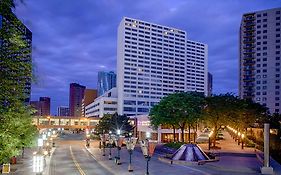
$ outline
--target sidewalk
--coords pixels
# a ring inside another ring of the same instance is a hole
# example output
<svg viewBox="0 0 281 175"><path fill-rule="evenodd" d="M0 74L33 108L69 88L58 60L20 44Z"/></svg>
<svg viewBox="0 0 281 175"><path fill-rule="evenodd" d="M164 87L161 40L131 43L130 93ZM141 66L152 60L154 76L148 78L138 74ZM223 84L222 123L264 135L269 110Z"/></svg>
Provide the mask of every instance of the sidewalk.
<svg viewBox="0 0 281 175"><path fill-rule="evenodd" d="M14 175L31 175L36 173L33 173L33 152L37 151L37 148L27 148L25 149L24 158L21 157L21 155L17 157L17 163L15 164L11 164L11 170L9 174ZM43 175L48 175L49 173L49 168L51 157L55 149L54 147L51 152L51 156L45 156L46 160L46 165L44 168L44 170Z"/></svg>
<svg viewBox="0 0 281 175"><path fill-rule="evenodd" d="M108 160L109 149L107 147L106 150L106 156L102 156L102 151L98 148L90 147L92 148L87 149L91 154L93 158L99 162L101 166L102 166L111 172L112 174L117 175L141 175L145 174L146 170L146 162L144 157L140 151L140 148L137 147L132 156L132 164L134 171L132 172L128 172L127 167L128 169L129 156L128 152L125 147L122 147L120 155L121 155L121 165L116 165L114 162L114 158L116 154L116 148L112 148L112 154L113 160ZM149 171L150 175L157 175L161 174L170 175L186 175L184 174L193 175L211 175L205 171L200 170L193 167L182 166L178 165L173 165L165 163L162 162L157 159L158 155L154 155L150 161L149 162ZM91 145L92 147L92 142Z"/></svg>
<svg viewBox="0 0 281 175"><path fill-rule="evenodd" d="M221 149L219 149L213 150L215 149L208 150L208 143L201 144L197 144L206 152L211 152L219 155L220 156L220 160L217 164L213 163L209 163L212 165L212 164L218 166L236 168L241 168L241 166L249 170L255 171L260 174L260 169L263 165L263 164L262 160L257 158L257 156L263 158L263 154L264 153L259 150L255 150L254 148L244 147L244 149L241 148L241 142L239 146L237 141L235 142L234 140L227 131L223 131L223 132L225 139L223 140L218 141L217 146L221 147ZM275 174L279 174L281 175L281 165L277 162L274 160L272 158L270 163L274 170Z"/></svg>

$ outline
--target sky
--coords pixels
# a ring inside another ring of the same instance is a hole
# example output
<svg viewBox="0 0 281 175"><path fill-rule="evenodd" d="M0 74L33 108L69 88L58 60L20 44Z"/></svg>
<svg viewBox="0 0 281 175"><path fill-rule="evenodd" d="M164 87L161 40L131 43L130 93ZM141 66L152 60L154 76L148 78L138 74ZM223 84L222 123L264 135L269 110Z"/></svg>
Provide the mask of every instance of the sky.
<svg viewBox="0 0 281 175"><path fill-rule="evenodd" d="M24 4L18 4L16 11L18 18L22 20L33 33L33 56L34 72L36 79L32 86L32 100L38 100L40 96L47 96L51 97L51 113L55 116L57 106L68 106L69 90L69 83L76 82L86 86L88 88L96 88L97 84L97 75L98 71L116 71L117 35L117 28L122 18L125 16L172 27L187 31L187 39L198 41L208 44L209 70L213 75L213 92L217 94L229 92L238 94L238 64L239 28L242 14L250 12L273 8L281 7L281 0L163 0L47 0L24 0Z"/></svg>

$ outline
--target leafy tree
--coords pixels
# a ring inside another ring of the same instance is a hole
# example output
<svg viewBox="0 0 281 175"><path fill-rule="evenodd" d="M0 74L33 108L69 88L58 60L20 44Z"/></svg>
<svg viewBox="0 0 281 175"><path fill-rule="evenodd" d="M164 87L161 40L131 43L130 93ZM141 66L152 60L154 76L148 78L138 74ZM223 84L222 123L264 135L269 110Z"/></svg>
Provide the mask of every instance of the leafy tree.
<svg viewBox="0 0 281 175"><path fill-rule="evenodd" d="M31 115L33 111L30 107L24 104L24 101L27 97L27 93L26 84L29 83L32 77L32 65L27 59L30 54L30 50L25 47L30 47L29 42L23 38L22 33L23 27L19 20L15 16L12 12L12 10L15 6L15 1L11 0L0 0L0 14L2 17L0 32L0 105L0 164L8 161L13 156L18 155L21 149L25 146L30 146L36 134L36 127L32 125L32 117Z"/></svg>
<svg viewBox="0 0 281 175"><path fill-rule="evenodd" d="M96 132L99 134L103 133L107 133L110 131L112 131L114 134L119 129L125 134L130 132L133 130L134 126L131 125L129 120L131 119L125 115L119 115L116 113L114 114L107 114L102 117L99 122L97 126L96 127Z"/></svg>
<svg viewBox="0 0 281 175"><path fill-rule="evenodd" d="M252 100L240 99L236 98L236 102L233 104L232 105L232 117L230 117L230 121L232 118L231 125L234 127L238 130L245 132L246 132L248 127L252 127L255 124L260 123L264 123L264 122L268 117L269 113L267 108L262 105L258 103L253 102Z"/></svg>
<svg viewBox="0 0 281 175"><path fill-rule="evenodd" d="M153 128L156 129L161 125L171 126L173 130L173 141L176 142L176 136L175 131L177 126L177 122L175 119L175 111L173 106L169 106L170 104L165 101L169 101L168 100L165 96L159 103L151 108L149 116L150 121Z"/></svg>
<svg viewBox="0 0 281 175"><path fill-rule="evenodd" d="M208 125L212 128L213 128L213 133L212 138L214 146L215 146L216 140L215 142L216 135L217 135L220 128L224 125L224 126L228 124L230 120L231 112L235 106L232 105L236 103L237 98L231 94L221 94L219 95L215 95L208 97L206 97L206 105L204 111L204 118Z"/></svg>
<svg viewBox="0 0 281 175"><path fill-rule="evenodd" d="M190 141L190 127L195 124L201 115L201 112L204 104L203 99L204 101L204 95L198 93L192 92L188 93L184 92L179 92L181 93L177 93L171 94L165 97L156 105L151 109L150 115L150 119L151 123L154 128L158 127L160 125L168 125L166 124L173 126L174 134L175 134L175 127L180 128L182 134L181 135L181 139L184 143L184 131L188 125L189 129L189 143Z"/></svg>

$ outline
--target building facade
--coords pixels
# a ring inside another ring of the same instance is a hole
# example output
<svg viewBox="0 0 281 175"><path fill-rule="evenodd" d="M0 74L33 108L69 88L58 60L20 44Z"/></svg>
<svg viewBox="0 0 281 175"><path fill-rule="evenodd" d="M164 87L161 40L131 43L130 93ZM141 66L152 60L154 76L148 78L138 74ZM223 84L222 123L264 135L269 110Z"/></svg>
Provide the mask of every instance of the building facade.
<svg viewBox="0 0 281 175"><path fill-rule="evenodd" d="M116 87L116 74L113 72L112 71L108 72L107 72L102 71L98 72L98 86L97 84L98 90L98 96L101 96L102 95L107 91L113 88L114 87Z"/></svg>
<svg viewBox="0 0 281 175"><path fill-rule="evenodd" d="M4 16L0 14L0 27L1 31L5 31L0 39L0 55L1 59L0 72L0 79L13 86L17 91L17 92L22 91L23 97L20 97L27 105L30 101L31 86L32 68L32 33L12 12L8 13ZM11 39L14 35L18 35L22 39L24 46L17 46L17 49L14 48L14 44L10 43ZM7 89L1 89L1 93L6 94L13 93L9 91L14 90L12 88ZM13 60L13 65L5 65L10 61L5 61L5 59ZM14 68L18 66L20 68L16 70ZM12 71L15 74L11 74Z"/></svg>
<svg viewBox="0 0 281 175"><path fill-rule="evenodd" d="M41 97L40 96L39 101L30 101L30 104L36 111L34 115L41 116L49 116L50 114L50 105L51 107L50 97Z"/></svg>
<svg viewBox="0 0 281 175"><path fill-rule="evenodd" d="M202 43L195 41L187 40L186 49L186 90L184 91L192 91L201 92L205 94L206 95L208 95L208 48L207 44Z"/></svg>
<svg viewBox="0 0 281 175"><path fill-rule="evenodd" d="M85 117L103 117L105 113L106 114L113 114L117 112L117 88L115 87L106 92L101 96L95 99L96 100L85 107Z"/></svg>
<svg viewBox="0 0 281 175"><path fill-rule="evenodd" d="M202 43L187 40L185 31L169 27L130 18L124 17L120 23L118 28L117 59L117 76L118 98L118 114L125 114L129 116L134 116L148 114L151 107L158 103L162 97L175 92L195 91L204 92L207 96L207 75L208 69L207 58L207 45Z"/></svg>
<svg viewBox="0 0 281 175"><path fill-rule="evenodd" d="M71 83L70 86L69 102L69 106L70 116L80 117L82 113L82 100L84 96L84 92L86 87L76 83Z"/></svg>
<svg viewBox="0 0 281 175"><path fill-rule="evenodd" d="M244 99L250 99L263 105L268 107L271 113L280 113L281 109L281 104L280 97L281 99L280 82L281 80L280 75L281 53L280 46L281 48L280 28L281 8L260 11L249 13L243 15L240 27L240 62L239 96Z"/></svg>
<svg viewBox="0 0 281 175"><path fill-rule="evenodd" d="M85 107L91 103L94 102L94 101L97 97L98 93L97 95L97 90L95 89L85 89L84 94L84 96L82 100L82 116L85 117Z"/></svg>
<svg viewBox="0 0 281 175"><path fill-rule="evenodd" d="M213 76L209 71L208 73L208 96L211 96L213 92L212 93L213 89Z"/></svg>
<svg viewBox="0 0 281 175"><path fill-rule="evenodd" d="M70 115L69 111L69 107L67 106L59 106L57 109L57 116L69 116Z"/></svg>

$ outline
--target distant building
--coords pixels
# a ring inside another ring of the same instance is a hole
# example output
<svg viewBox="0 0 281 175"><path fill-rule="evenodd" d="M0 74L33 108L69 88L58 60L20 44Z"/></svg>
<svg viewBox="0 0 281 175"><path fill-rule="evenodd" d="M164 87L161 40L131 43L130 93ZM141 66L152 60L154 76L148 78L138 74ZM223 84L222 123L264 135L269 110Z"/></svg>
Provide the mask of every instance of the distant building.
<svg viewBox="0 0 281 175"><path fill-rule="evenodd" d="M12 60L15 64L12 69L8 66L6 66L4 60L4 64L0 63L0 70L3 70L7 72L16 72L14 73L21 76L19 77L7 76L1 71L0 72L4 77L9 79L5 80L8 84L12 84L17 91L23 91L24 96L22 100L28 104L30 101L31 84L32 68L32 33L12 12L4 16L0 14L0 27L1 31L13 31L13 35L17 35L25 42L25 46L17 50L11 48L10 39L4 38L0 38L0 51L1 63L4 54L4 58L8 58ZM13 89L11 87L8 91ZM7 92L0 92L5 94ZM19 67L16 70L15 67ZM1 5L2 7L2 0Z"/></svg>
<svg viewBox="0 0 281 175"><path fill-rule="evenodd" d="M107 91L114 87L116 87L116 74L113 72L112 71L108 72L100 71L102 72L98 72L98 86L97 84L98 90L98 96L101 96L102 95Z"/></svg>
<svg viewBox="0 0 281 175"><path fill-rule="evenodd" d="M59 106L57 109L57 116L69 116L70 115L69 112L69 107L65 106Z"/></svg>
<svg viewBox="0 0 281 175"><path fill-rule="evenodd" d="M36 111L37 112L33 115L40 116L49 116L50 114L50 97L41 97L40 96L39 101L30 101L30 104Z"/></svg>
<svg viewBox="0 0 281 175"><path fill-rule="evenodd" d="M208 96L211 96L212 95L213 85L213 76L209 71L208 74Z"/></svg>
<svg viewBox="0 0 281 175"><path fill-rule="evenodd" d="M240 49L239 94L240 98L249 99L268 107L271 113L281 113L281 38L281 8L272 9L246 13L242 17L240 28Z"/></svg>
<svg viewBox="0 0 281 175"><path fill-rule="evenodd" d="M69 102L69 106L70 116L80 117L82 113L82 100L84 97L84 92L86 87L76 83L71 83L70 85Z"/></svg>
<svg viewBox="0 0 281 175"><path fill-rule="evenodd" d="M86 117L85 116L85 107L91 103L94 102L94 101L97 97L97 90L95 89L85 89L84 94L84 96L82 100L82 116Z"/></svg>
<svg viewBox="0 0 281 175"><path fill-rule="evenodd" d="M105 113L106 114L115 114L113 113L117 112L117 88L115 87L106 92L101 96L95 99L96 100L85 107L85 116L88 117L103 117Z"/></svg>

